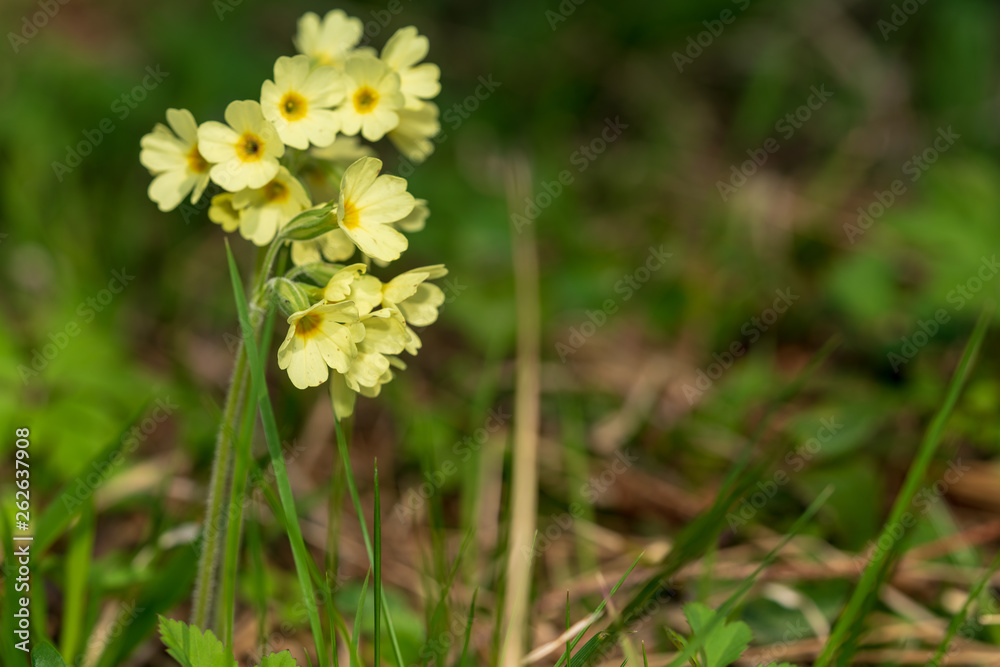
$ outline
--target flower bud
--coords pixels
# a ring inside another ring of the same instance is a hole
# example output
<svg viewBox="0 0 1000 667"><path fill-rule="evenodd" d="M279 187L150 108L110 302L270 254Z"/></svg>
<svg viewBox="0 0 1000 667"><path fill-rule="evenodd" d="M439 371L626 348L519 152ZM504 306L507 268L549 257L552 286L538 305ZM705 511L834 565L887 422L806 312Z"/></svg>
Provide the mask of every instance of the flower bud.
<svg viewBox="0 0 1000 667"><path fill-rule="evenodd" d="M281 240L305 241L314 239L338 227L337 219L334 210L335 206L332 201L322 206L304 211L291 220L280 232Z"/></svg>
<svg viewBox="0 0 1000 667"><path fill-rule="evenodd" d="M308 286L280 277L271 279L268 283L269 290L276 304L286 318L294 313L308 309L313 303L308 290Z"/></svg>

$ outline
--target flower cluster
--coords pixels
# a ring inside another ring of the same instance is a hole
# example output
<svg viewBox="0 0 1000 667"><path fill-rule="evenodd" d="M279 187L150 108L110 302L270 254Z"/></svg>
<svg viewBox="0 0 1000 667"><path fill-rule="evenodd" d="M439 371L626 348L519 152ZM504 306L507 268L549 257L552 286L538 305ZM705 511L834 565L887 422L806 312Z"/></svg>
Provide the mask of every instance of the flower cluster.
<svg viewBox="0 0 1000 667"><path fill-rule="evenodd" d="M164 212L176 208L189 194L192 204L200 199L211 181L223 190L212 198L207 216L227 232L236 231L256 245L278 251L288 248L292 268L266 285L287 316L289 330L278 351L278 363L298 389L328 382L338 417L352 414L355 395L376 396L397 370L406 367L399 354L416 354L422 343L413 328L433 324L445 294L431 281L447 274L441 264L412 270L384 282L369 273L372 262L382 267L399 258L409 245L405 233L421 231L429 214L425 200L413 198L403 178L381 173L382 163L360 139L375 142L387 137L410 162L421 162L434 150L431 138L440 131L438 107L431 101L440 91L438 66L422 62L430 49L428 39L411 26L397 31L379 52L358 45L363 33L362 21L335 9L322 18L310 11L300 18L294 43L299 54L276 59L272 79L263 82L259 100L234 101L225 109L225 123L210 120L199 125L190 110L168 109L167 121L142 138L140 160L153 176L148 195ZM344 264L360 252L357 262Z"/></svg>

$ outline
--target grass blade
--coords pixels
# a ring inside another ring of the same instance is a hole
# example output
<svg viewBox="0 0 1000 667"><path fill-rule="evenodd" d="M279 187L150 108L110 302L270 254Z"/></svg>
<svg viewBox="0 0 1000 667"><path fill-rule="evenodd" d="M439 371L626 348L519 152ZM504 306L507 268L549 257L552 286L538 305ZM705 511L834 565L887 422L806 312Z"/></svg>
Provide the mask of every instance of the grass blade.
<svg viewBox="0 0 1000 667"><path fill-rule="evenodd" d="M663 593L674 598L670 579L680 568L700 557L716 542L726 524L726 513L761 476L768 469L770 462L766 460L751 467L752 456L758 444L770 427L773 417L782 406L795 396L823 363L828 359L841 343L840 336L834 336L825 343L802 372L776 394L723 483L712 507L681 531L676 540L673 548L664 559L659 572L650 579L622 611L621 619L587 642L579 655L603 655L626 627L644 618L646 606ZM574 658L573 665L587 664Z"/></svg>
<svg viewBox="0 0 1000 667"><path fill-rule="evenodd" d="M380 594L382 590L381 573L381 510L378 477L377 458L374 464L374 588L375 592L374 599L374 663L376 667L380 667L381 663L380 635L381 627L382 603Z"/></svg>
<svg viewBox="0 0 1000 667"><path fill-rule="evenodd" d="M776 546L771 549L751 575L745 579L741 583L725 602L719 607L713 620L705 627L703 631L689 640L680 654L670 663L670 667L679 667L696 655L707 637L711 635L714 629L725 621L728 615L739 601L753 585L759 575L772 564L778 554L791 539L803 529L833 493L833 486L825 488L793 525Z"/></svg>
<svg viewBox="0 0 1000 667"><path fill-rule="evenodd" d="M65 560L65 598L63 606L63 621L60 640L60 653L71 665L75 660L84 638L84 625L86 613L86 592L88 587L96 528L92 501L88 500L77 524L71 531L70 543Z"/></svg>
<svg viewBox="0 0 1000 667"><path fill-rule="evenodd" d="M850 633L860 629L868 602L877 592L877 584L891 564L901 540L892 535L892 531L905 530L901 520L914 498L942 439L944 428L971 370L992 316L993 304L985 306L949 385L944 402L928 428L918 450L917 456L907 474L901 491L895 501L888 520L884 525L876 544L881 544L883 539L889 542L891 548L877 550L870 561L815 664L819 667L829 666L840 652Z"/></svg>
<svg viewBox="0 0 1000 667"><path fill-rule="evenodd" d="M357 513L363 538L372 567L374 567L374 553L371 540L368 532L364 513L353 476L350 459L340 420L335 418L335 428L338 444L338 449L343 462L345 474L349 492ZM387 629L398 667L404 667L405 664L395 631L391 613L383 590L375 592L382 600Z"/></svg>
<svg viewBox="0 0 1000 667"><path fill-rule="evenodd" d="M372 571L370 568L366 574L356 610L351 642L353 646L355 658L357 658L356 667L361 667L361 663L358 657L360 653L360 638L362 633L363 619L363 613L367 597L368 582ZM377 661L375 667L379 667Z"/></svg>
<svg viewBox="0 0 1000 667"><path fill-rule="evenodd" d="M479 588L477 587L474 591L467 619L464 635L464 639L462 651L458 663L458 667L464 667L467 658L471 635L475 614L476 604Z"/></svg>

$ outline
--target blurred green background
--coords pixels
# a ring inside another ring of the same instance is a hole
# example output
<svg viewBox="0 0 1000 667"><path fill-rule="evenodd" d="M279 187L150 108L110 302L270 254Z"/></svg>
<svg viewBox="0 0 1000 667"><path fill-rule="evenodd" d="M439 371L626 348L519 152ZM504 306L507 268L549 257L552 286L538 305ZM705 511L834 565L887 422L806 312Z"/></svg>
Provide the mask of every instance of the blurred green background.
<svg viewBox="0 0 1000 667"><path fill-rule="evenodd" d="M4 432L31 427L37 512L52 504L122 438L123 426L148 416L159 398L176 404L164 426L143 437L115 476L153 462L152 478L135 473L99 515L89 615L96 618L102 596L149 595L165 604L183 601L190 553L170 556L159 540L170 529L198 518L237 327L220 229L200 209L161 214L145 195L150 177L138 163L139 140L172 107L189 108L198 120L218 119L232 99L256 99L277 55L290 55L297 16L338 6L372 24L370 43L378 48L398 28L413 24L432 41L429 59L442 69L442 131L435 154L409 176L411 192L430 201L428 228L412 237L400 269L442 262L450 269L449 301L420 354L379 400L362 402L354 429L366 446L386 457L386 486L400 493L417 481L427 448L443 450L483 421L473 408L484 384L496 383L499 402L510 395L515 306L511 260L511 215L531 210L522 197L509 207L503 180L511 161L529 165L539 213L530 223L541 259L543 430L552 429L567 401L581 417L595 452L606 441L639 449L650 469L695 492L722 474L737 439L779 385L833 334L845 342L783 432L791 447L813 438L823 417L846 425L813 465L765 511L781 526L828 481L844 483L817 530L843 549L859 549L874 535L887 502L984 302L997 294L996 254L1000 245L1000 89L997 69L1000 7L986 0L910 3L758 0L421 2L338 4L217 0L160 3L68 0L36 34L24 27L45 3L14 1L0 7L5 42L0 67L0 418ZM992 335L947 433L971 459L989 461L997 454L1000 419L996 337ZM270 373L282 434L295 439L322 393L294 391L282 373ZM157 597L139 555L179 574L169 596ZM745 350L706 390L698 378L736 342ZM622 283L659 247L672 255L634 289ZM601 429L638 386L641 400L629 427ZM773 324L759 326L778 289L797 296ZM653 534L670 521L640 513L620 519ZM63 542L40 568L59 588ZM101 302L115 271L134 276L121 293ZM233 246L248 273L254 249L234 236ZM601 327L584 325L610 299L615 308ZM573 179L557 196L539 199L566 170ZM75 168L69 152L82 142L92 147ZM11 461L12 438L3 437L0 460ZM446 484L453 499L467 471ZM859 226L859 208L873 216L867 230ZM484 79L497 88L477 100Z"/></svg>

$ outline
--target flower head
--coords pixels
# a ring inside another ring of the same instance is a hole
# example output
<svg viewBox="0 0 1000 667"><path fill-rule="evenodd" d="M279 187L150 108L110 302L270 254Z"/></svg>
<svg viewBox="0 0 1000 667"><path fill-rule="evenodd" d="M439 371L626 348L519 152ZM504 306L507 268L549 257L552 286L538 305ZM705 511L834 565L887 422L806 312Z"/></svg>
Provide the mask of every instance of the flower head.
<svg viewBox="0 0 1000 667"><path fill-rule="evenodd" d="M344 98L343 84L340 73L332 67L318 67L310 70L310 60L305 54L293 57L279 57L274 66L274 80L265 81L261 90L261 106L265 117L274 125L281 140L289 146L305 150L311 143L317 146L328 146L333 142L339 126L339 117L330 109Z"/></svg>
<svg viewBox="0 0 1000 667"><path fill-rule="evenodd" d="M398 124L399 120L398 111L404 106L404 97L401 91L399 75L381 60L369 54L358 54L348 59L344 66L346 100L338 110L341 120L341 128L345 135L354 135L360 131L363 137L370 141L377 141Z"/></svg>
<svg viewBox="0 0 1000 667"><path fill-rule="evenodd" d="M391 225L412 213L415 203L414 197L406 191L407 184L404 179L389 175L378 175L383 163L375 158L366 157L357 161L346 170L342 179L337 211L338 222L341 229L365 254L382 261L394 261L409 246L406 238Z"/></svg>
<svg viewBox="0 0 1000 667"><path fill-rule="evenodd" d="M405 99L405 107L409 109L418 109L424 100L433 99L440 91L440 69L437 65L429 63L417 64L427 56L429 49L428 37L419 35L416 27L410 26L398 30L388 41L382 49L381 60L399 74L401 81L401 90Z"/></svg>
<svg viewBox="0 0 1000 667"><path fill-rule="evenodd" d="M233 207L240 212L239 232L242 236L259 246L264 246L271 242L278 230L299 213L311 206L308 195L303 185L284 167L280 167L276 175L261 188L241 190L233 195Z"/></svg>
<svg viewBox="0 0 1000 667"><path fill-rule="evenodd" d="M174 209L191 192L191 203L198 201L208 184L210 164L199 150L198 128L193 115L189 110L170 108L165 115L170 128L158 123L152 132L141 138L140 162L155 176L148 189L149 198L158 204L159 210L166 211Z"/></svg>
<svg viewBox="0 0 1000 667"><path fill-rule="evenodd" d="M350 239L341 229L337 228L314 239L305 241L292 241L291 246L291 258L294 265L299 266L320 262L324 260L331 262L340 262L348 259L356 252L356 247Z"/></svg>
<svg viewBox="0 0 1000 667"><path fill-rule="evenodd" d="M433 152L434 148L433 138L441 131L438 106L432 102L425 102L415 109L403 109L398 112L399 122L397 126L389 132L388 137L400 152L410 161L416 163L421 163Z"/></svg>
<svg viewBox="0 0 1000 667"><path fill-rule="evenodd" d="M357 344L357 354L352 361L349 368L344 374L344 379L348 387L354 391L361 392L363 388L374 389L390 379L391 375L386 376L390 369L390 357L401 353L405 348L408 338L403 320L398 311L384 308L361 317L360 321L365 331L364 338Z"/></svg>
<svg viewBox="0 0 1000 667"><path fill-rule="evenodd" d="M199 149L206 159L215 163L210 172L212 180L230 192L236 192L245 188L261 188L278 173L278 158L284 154L285 148L274 127L264 118L259 102L246 100L230 102L224 114L228 125L214 121L203 123L198 129Z"/></svg>
<svg viewBox="0 0 1000 667"><path fill-rule="evenodd" d="M430 214L427 200L419 198L415 200L415 205L411 213L394 223L394 226L401 231L408 232L417 232L423 230L426 225L426 221Z"/></svg>
<svg viewBox="0 0 1000 667"><path fill-rule="evenodd" d="M434 265L411 270L396 276L382 287L382 302L384 306L398 309L407 323L416 326L428 326L437 320L439 307L443 304L445 299L444 292L437 286L427 281L447 276L447 269L442 265Z"/></svg>
<svg viewBox="0 0 1000 667"><path fill-rule="evenodd" d="M299 52L307 56L314 62L320 65L341 66L360 40L363 33L363 26L361 20L347 15L343 10L335 9L327 13L322 20L314 12L307 12L298 20L298 31L294 41Z"/></svg>
<svg viewBox="0 0 1000 667"><path fill-rule="evenodd" d="M239 227L240 219L240 212L233 206L233 199L234 195L231 193L221 193L216 195L212 198L210 207L208 211L208 216L211 221L221 225L225 232L230 232L234 231Z"/></svg>
<svg viewBox="0 0 1000 667"><path fill-rule="evenodd" d="M289 330L278 351L278 364L280 369L287 370L291 382L299 389L320 385L328 379L330 368L345 374L350 368L353 360L358 354L357 343L363 340L367 329L358 321L357 308L350 302L331 304L320 302L305 310L296 312L288 317Z"/></svg>

